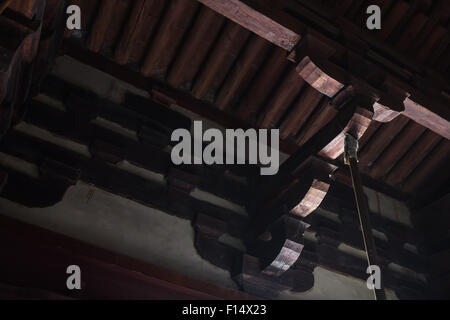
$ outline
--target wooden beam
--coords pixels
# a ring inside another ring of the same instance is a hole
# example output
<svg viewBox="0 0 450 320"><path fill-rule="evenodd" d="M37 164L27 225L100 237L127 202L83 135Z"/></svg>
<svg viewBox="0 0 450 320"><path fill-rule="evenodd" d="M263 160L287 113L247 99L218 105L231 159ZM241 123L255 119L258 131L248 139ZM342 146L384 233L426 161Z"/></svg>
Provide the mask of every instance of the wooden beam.
<svg viewBox="0 0 450 320"><path fill-rule="evenodd" d="M448 119L449 118L448 105L446 106L442 106L439 113L428 108L424 105L419 104L417 101L413 101L411 98L407 98L404 103L405 107L405 110L402 114L429 129L450 140L450 123ZM444 107L447 109L443 110Z"/></svg>

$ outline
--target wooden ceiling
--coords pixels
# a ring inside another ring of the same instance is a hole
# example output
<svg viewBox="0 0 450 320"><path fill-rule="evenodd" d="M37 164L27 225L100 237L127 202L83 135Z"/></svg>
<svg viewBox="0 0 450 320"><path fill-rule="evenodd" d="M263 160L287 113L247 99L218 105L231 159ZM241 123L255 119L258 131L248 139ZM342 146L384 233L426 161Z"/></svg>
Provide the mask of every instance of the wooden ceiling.
<svg viewBox="0 0 450 320"><path fill-rule="evenodd" d="M364 40L346 37L364 23L364 1L283 1L264 13L245 7L245 16L240 10L217 12L244 3L267 1L211 0L122 0L72 1L82 7L82 32L67 32L62 52L98 69L150 92L154 101L139 98L120 106L76 89L74 85L49 77L41 81L58 48L57 34L64 32L64 6L57 0L48 0L45 14L41 0L16 1L0 18L1 25L15 22L20 30L38 19L39 27L25 32L19 47L9 46L6 28L0 28L0 48L6 48L15 59L0 62L0 115L8 113L8 124L0 123L2 131L22 120L87 146L92 157L81 155L27 134L11 130L2 139L0 149L36 165L40 170L36 178L11 169L2 196L32 207L48 206L60 201L68 187L80 180L181 217L196 220L196 247L203 257L229 271L235 257L242 255L218 242L218 236L226 232L233 236L245 238L257 257L277 263L287 239L300 244L306 227L302 219L311 224L320 241L305 241L303 260L290 261L300 291L310 290L313 269L318 265L365 279L365 261L344 254L337 249L340 242L363 249L351 191L347 197L330 186L328 172L336 167L335 178L342 181L348 180L348 172L342 161L342 140L337 139L344 128L340 125L353 123L360 128L360 162L366 183L376 183L379 192L387 188L401 194L430 197L448 189L449 171L447 166L450 155L447 94L448 50L447 34L433 30L448 27L448 6L442 1L381 1L386 17L386 29L371 37L385 41L364 51L371 59L369 63L349 50L361 50ZM281 174L270 179L254 179L259 184L255 190L227 180L222 167L180 168L173 165L165 148L174 127L189 126L190 118L180 122L164 105L175 103L227 127L280 128L283 151L294 154L280 169ZM426 264L403 248L406 242L419 245L420 241L396 224L374 216L374 228L385 228L389 240L377 244L386 263L392 261L426 273ZM249 208L249 218L219 210L191 197L190 192L196 187ZM315 55L330 54L328 63L340 68L359 72L347 83L329 69L308 71L317 56L302 58L302 50L311 45ZM168 183L163 186L116 167L121 160L127 160L139 167L163 174ZM90 122L99 116L136 131L138 141L124 137ZM410 80L409 110L383 109L385 104L399 102L392 95L405 97L398 86L405 79ZM317 215L306 216L318 207L323 200L322 206L337 207L342 225L330 218ZM34 100L27 100L40 92L66 105L64 111ZM391 122L383 123L372 120L373 112L360 105L367 102L381 110L380 118L398 115ZM275 237L259 249L261 232L276 227ZM164 140L152 130L151 123L164 117ZM389 285L403 291L405 284L394 271L389 277ZM378 84L380 96L373 100L355 99L353 89L370 97ZM426 17L422 31L414 29L417 15ZM286 209L293 206L296 219L286 219ZM415 289L415 293L423 292L423 285L413 283L405 287ZM285 20L281 25L270 17L279 13ZM31 90L23 79L31 78L29 70L34 70ZM36 44L33 51L27 51L28 37ZM0 188L5 185L6 175L0 169ZM242 274L251 262L244 259ZM337 50L332 54L327 45L336 46ZM300 209L305 201L308 205L305 213ZM371 69L375 64L384 65L375 71ZM351 103L338 103L348 96ZM135 102L140 107L136 110L129 110ZM389 78L383 78L386 73L396 74ZM339 23L333 24L333 17L338 17ZM301 24L308 24L307 33ZM416 94L421 84L423 92ZM290 228L301 223L301 228ZM319 79L313 74L321 72Z"/></svg>
<svg viewBox="0 0 450 320"><path fill-rule="evenodd" d="M201 101L203 105L216 111L217 118L227 114L253 127L266 128L280 128L280 134L286 145L302 145L335 117L337 110L330 106L330 98L317 91L300 77L295 65L288 60L286 51L196 1L188 0L153 1L109 0L74 0L83 10L83 28L81 34L66 33L66 37L81 38L80 44L92 52L98 53L116 64L139 73L143 77L162 82L178 91L187 92L195 100ZM437 190L447 183L450 174L447 166L450 155L450 145L449 141L405 116L401 115L389 123L372 122L361 140L360 162L363 173L368 177L408 194L415 193L427 186ZM419 64L423 64L445 75L450 71L448 22L450 10L447 1L381 1L374 1L381 5L385 19L382 30L376 33L376 37ZM313 1L297 1L301 4L324 5L324 16L328 15L327 9L361 25L365 24L365 10L364 1L349 1Z"/></svg>

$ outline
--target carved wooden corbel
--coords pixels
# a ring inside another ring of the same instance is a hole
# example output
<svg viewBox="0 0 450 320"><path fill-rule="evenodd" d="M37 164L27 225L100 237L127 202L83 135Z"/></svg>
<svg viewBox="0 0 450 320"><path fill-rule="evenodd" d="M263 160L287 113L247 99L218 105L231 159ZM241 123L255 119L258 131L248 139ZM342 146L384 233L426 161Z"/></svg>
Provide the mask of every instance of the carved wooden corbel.
<svg viewBox="0 0 450 320"><path fill-rule="evenodd" d="M299 260L303 247L303 233L310 226L301 220L309 215L319 207L326 195L330 186L329 176L338 168L322 159L337 159L344 151L344 144L345 134L349 133L359 139L367 129L372 120L373 112L365 107L370 104L371 99L357 94L353 87L347 87L334 96L330 103L339 111L336 117L307 142L289 159L281 166L278 177L270 178L272 182L258 189L258 199L266 200L255 205L247 241L248 253L255 257L259 258L261 271L265 276L278 277L285 275L292 266Z"/></svg>
<svg viewBox="0 0 450 320"><path fill-rule="evenodd" d="M334 97L348 86L353 86L357 93L365 95L372 99L370 105L374 112L372 120L380 122L390 122L401 114L450 140L450 127L448 117L448 111L445 106L449 99L445 93L447 89L438 78L429 80L438 90L432 88L417 73L415 77L404 69L397 66L374 52L363 47L356 51L348 50L341 51L331 48L330 44L315 35L308 34L304 37L288 56L289 60L297 64L296 70L303 79L318 91L330 98ZM405 81L401 76L392 75L384 70L387 66L391 66L399 73L406 72L409 81Z"/></svg>
<svg viewBox="0 0 450 320"><path fill-rule="evenodd" d="M266 275L275 276L280 276L288 270L293 265L294 265L300 256L303 249L303 234L310 225L289 214L285 214L272 224L264 234L253 241L248 243L248 253L260 259L260 271Z"/></svg>
<svg viewBox="0 0 450 320"><path fill-rule="evenodd" d="M304 247L303 240L303 233L310 226L292 215L286 214L276 221L268 230L252 243L247 244L247 254L243 255L242 261L233 272L235 281L239 284L244 291L267 298L276 298L281 291L290 290L297 292L305 292L311 289L314 284L313 268L309 268L301 267L293 269L294 264L299 260Z"/></svg>

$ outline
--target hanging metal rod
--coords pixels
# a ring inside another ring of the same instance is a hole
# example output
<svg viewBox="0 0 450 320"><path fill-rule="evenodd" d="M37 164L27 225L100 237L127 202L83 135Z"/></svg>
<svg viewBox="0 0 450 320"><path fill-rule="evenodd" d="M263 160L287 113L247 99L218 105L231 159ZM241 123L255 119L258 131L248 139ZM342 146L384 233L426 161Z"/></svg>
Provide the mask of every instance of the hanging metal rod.
<svg viewBox="0 0 450 320"><path fill-rule="evenodd" d="M350 168L351 175L354 193L360 222L368 264L370 266L377 265L381 268L378 257L374 239L372 233L372 228L367 200L364 194L363 187L359 171L357 154L358 152L358 140L349 134L346 134L345 143L345 152L344 161ZM385 292L383 288L379 289L374 288L375 300L386 300Z"/></svg>

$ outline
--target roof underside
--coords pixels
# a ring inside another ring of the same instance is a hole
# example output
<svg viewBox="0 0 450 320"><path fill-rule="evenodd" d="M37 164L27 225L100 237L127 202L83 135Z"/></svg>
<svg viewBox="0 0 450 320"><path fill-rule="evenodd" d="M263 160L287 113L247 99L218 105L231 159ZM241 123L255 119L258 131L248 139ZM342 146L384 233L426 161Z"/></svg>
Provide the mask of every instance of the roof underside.
<svg viewBox="0 0 450 320"><path fill-rule="evenodd" d="M82 46L148 78L165 83L170 87L187 93L220 115L227 114L242 121L250 126L262 128L279 128L284 144L300 147L336 116L336 110L329 105L330 99L317 91L302 79L295 69L295 65L288 60L286 51L272 44L196 1L186 0L154 1L108 0L76 0L72 2L81 6L83 15L83 34L65 35L80 38ZM404 116L400 115L389 123L372 122L370 126L360 141L360 167L365 175L381 184L405 194L415 194L422 190L433 192L447 185L450 173L446 166L450 156L450 144L448 140ZM450 53L448 28L450 8L447 1L381 1L372 1L381 5L385 18L383 29L376 36L410 58L444 74L450 71ZM324 1L319 2L338 11L347 18L364 26L365 8L362 1Z"/></svg>

